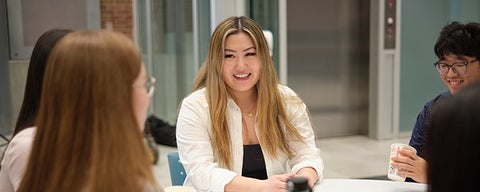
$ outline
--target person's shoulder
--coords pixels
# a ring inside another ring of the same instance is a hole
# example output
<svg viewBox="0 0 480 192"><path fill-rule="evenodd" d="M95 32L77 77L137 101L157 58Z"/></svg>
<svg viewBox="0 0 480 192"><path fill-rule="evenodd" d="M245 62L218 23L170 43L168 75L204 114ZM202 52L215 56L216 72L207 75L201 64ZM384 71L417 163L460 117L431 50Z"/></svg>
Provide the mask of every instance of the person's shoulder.
<svg viewBox="0 0 480 192"><path fill-rule="evenodd" d="M297 96L296 92L294 91L289 87L285 85L279 84L277 86L280 94L284 96Z"/></svg>
<svg viewBox="0 0 480 192"><path fill-rule="evenodd" d="M9 156L13 154L11 153L18 154L20 150L21 151L28 151L31 149L34 138L35 137L36 129L35 127L31 127L25 129L21 131L16 135L15 135L9 143L6 150L5 155L5 156Z"/></svg>
<svg viewBox="0 0 480 192"><path fill-rule="evenodd" d="M437 101L451 96L451 93L448 91L444 92L443 92L439 94L427 102L426 105L431 105L437 102Z"/></svg>
<svg viewBox="0 0 480 192"><path fill-rule="evenodd" d="M18 133L13 139L12 137L12 141L17 140L19 140L27 138L33 138L35 136L37 129L36 127L29 127L27 128L26 128Z"/></svg>
<svg viewBox="0 0 480 192"><path fill-rule="evenodd" d="M206 103L207 99L206 96L206 88L201 88L201 89L194 91L187 96L183 99L183 103L190 103L195 102L193 103L199 102Z"/></svg>
<svg viewBox="0 0 480 192"><path fill-rule="evenodd" d="M30 137L35 135L37 128L35 127L29 127L19 132L15 137Z"/></svg>
<svg viewBox="0 0 480 192"><path fill-rule="evenodd" d="M434 104L441 100L442 100L451 96L451 95L450 91L445 91L447 92L443 92L438 95L429 102L429 103L433 105Z"/></svg>
<svg viewBox="0 0 480 192"><path fill-rule="evenodd" d="M302 100L295 91L289 87L285 85L278 84L278 89L281 96L286 103L292 103L299 104L304 102Z"/></svg>
<svg viewBox="0 0 480 192"><path fill-rule="evenodd" d="M446 91L442 93L437 96L438 99L442 99L450 97L451 95L450 91Z"/></svg>
<svg viewBox="0 0 480 192"><path fill-rule="evenodd" d="M21 131L13 137L9 144L10 145L18 143L23 144L21 143L27 142L31 142L35 136L36 131L36 127L30 127Z"/></svg>

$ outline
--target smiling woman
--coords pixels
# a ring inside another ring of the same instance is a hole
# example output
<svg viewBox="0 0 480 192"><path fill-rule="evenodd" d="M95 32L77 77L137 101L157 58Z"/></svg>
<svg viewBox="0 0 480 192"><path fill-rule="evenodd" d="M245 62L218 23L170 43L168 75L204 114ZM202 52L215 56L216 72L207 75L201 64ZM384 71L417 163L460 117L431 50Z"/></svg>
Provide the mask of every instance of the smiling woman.
<svg viewBox="0 0 480 192"><path fill-rule="evenodd" d="M187 173L185 185L192 186L198 191L285 191L287 178L297 176L302 176L307 178L311 187L322 178L323 162L316 147L310 119L306 106L296 93L286 86L279 85L267 43L261 27L252 20L245 17L231 17L220 23L212 35L206 60L197 77L193 93L186 97L182 102L177 122L177 140L179 155Z"/></svg>
<svg viewBox="0 0 480 192"><path fill-rule="evenodd" d="M222 71L223 79L227 85L228 92L234 95L241 94L255 94L256 91L254 86L258 81L260 77L260 63L257 55L255 46L251 38L244 32L239 33L228 36L225 42L225 58L223 63L223 67Z"/></svg>

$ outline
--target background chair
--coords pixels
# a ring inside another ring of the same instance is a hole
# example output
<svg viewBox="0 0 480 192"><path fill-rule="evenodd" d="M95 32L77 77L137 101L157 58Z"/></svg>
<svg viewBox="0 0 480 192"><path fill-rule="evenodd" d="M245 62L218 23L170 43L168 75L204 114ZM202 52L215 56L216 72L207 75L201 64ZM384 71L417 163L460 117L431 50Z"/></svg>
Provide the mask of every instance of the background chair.
<svg viewBox="0 0 480 192"><path fill-rule="evenodd" d="M186 172L183 166L180 161L178 152L169 152L167 155L169 169L170 171L170 175L172 186L179 185L183 185L186 176Z"/></svg>

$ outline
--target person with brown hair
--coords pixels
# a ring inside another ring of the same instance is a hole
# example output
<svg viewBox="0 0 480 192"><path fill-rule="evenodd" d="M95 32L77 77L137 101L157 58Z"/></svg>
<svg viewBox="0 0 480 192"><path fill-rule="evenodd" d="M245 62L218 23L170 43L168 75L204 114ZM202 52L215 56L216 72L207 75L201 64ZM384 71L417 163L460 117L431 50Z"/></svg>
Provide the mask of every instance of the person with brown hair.
<svg viewBox="0 0 480 192"><path fill-rule="evenodd" d="M35 124L39 106L43 80L46 63L51 51L55 45L62 37L71 32L71 30L63 29L51 29L42 34L37 41L32 52L28 69L23 101L13 134L12 138L4 152L0 170L0 191L5 192L12 192L17 190L19 186L27 165L34 135L36 129Z"/></svg>
<svg viewBox="0 0 480 192"><path fill-rule="evenodd" d="M38 115L36 122L37 129L29 161L25 174L18 191L22 192L39 191L67 191L71 192L90 191L123 191L128 192L139 191L163 191L158 186L151 170L151 164L146 147L143 141L143 128L150 95L153 89L153 79L148 77L143 65L140 52L131 39L120 33L105 31L77 31L67 35L58 42L48 59Z"/></svg>
<svg viewBox="0 0 480 192"><path fill-rule="evenodd" d="M458 93L451 97L441 101L433 107L431 114L428 128L426 133L425 158L428 162L427 175L429 192L465 192L480 191L480 187L478 184L480 169L480 128L480 119L478 116L480 113L480 83L474 83L459 91Z"/></svg>
<svg viewBox="0 0 480 192"><path fill-rule="evenodd" d="M212 35L206 60L198 74L193 92L182 101L177 122L177 142L180 159L186 170L185 185L194 187L198 191L286 191L286 179L296 176L306 177L311 187L322 178L323 162L316 146L310 117L307 107L295 92L286 86L279 85L271 56L261 27L248 17L230 17L219 24Z"/></svg>

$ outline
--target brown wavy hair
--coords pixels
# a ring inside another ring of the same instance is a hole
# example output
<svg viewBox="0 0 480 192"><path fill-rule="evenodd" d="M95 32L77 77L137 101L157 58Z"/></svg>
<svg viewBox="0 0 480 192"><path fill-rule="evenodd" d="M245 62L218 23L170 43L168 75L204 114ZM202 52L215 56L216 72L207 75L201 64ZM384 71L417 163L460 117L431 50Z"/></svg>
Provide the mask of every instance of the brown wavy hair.
<svg viewBox="0 0 480 192"><path fill-rule="evenodd" d="M151 165L140 128L133 109L133 84L141 70L142 60L138 49L131 39L120 33L104 31L79 31L68 34L56 45L49 58L46 69L38 117L36 123L37 129L28 166L23 180L18 191L67 191L71 192L82 191L143 191L147 188L157 186L151 170Z"/></svg>
<svg viewBox="0 0 480 192"><path fill-rule="evenodd" d="M205 62L199 71L195 81L193 91L206 87L210 114L212 144L215 158L221 167L232 168L231 141L226 115L227 100L228 94L227 87L222 77L223 59L224 61L225 40L229 35L236 34L243 32L250 36L254 43L261 65L261 73L260 78L256 86L258 94L258 135L263 149L272 157L277 157L279 150L289 155L293 154L287 141L287 132L290 136L288 138L294 138L299 140L303 140L297 130L289 121L284 105L284 101L278 90L278 81L273 63L269 53L269 49L261 27L251 19L246 17L229 17L218 25L212 35L209 48ZM297 101L301 102L299 97Z"/></svg>

